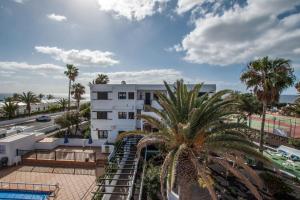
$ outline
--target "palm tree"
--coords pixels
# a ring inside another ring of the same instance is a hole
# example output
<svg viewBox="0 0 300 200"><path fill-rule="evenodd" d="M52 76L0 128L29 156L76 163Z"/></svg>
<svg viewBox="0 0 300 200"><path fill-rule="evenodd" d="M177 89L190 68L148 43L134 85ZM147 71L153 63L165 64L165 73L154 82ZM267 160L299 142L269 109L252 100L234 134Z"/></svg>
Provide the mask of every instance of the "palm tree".
<svg viewBox="0 0 300 200"><path fill-rule="evenodd" d="M241 81L245 83L247 87L247 89L252 88L258 99L263 105L262 115L262 119L260 135L260 151L263 152L264 136L264 131L265 121L267 106L274 102L277 102L282 91L287 88L293 85L295 80L294 71L290 65L290 61L285 59L279 58L273 60L266 57L264 57L253 61L248 64L247 69L240 77Z"/></svg>
<svg viewBox="0 0 300 200"><path fill-rule="evenodd" d="M19 101L20 100L19 96L20 98L20 94L16 93L13 93L12 98L13 101Z"/></svg>
<svg viewBox="0 0 300 200"><path fill-rule="evenodd" d="M257 189L245 175L238 170L240 166L246 172L251 173L251 180L255 182L259 187L262 187L262 182L255 172L247 165L243 159L244 155L250 155L262 161L267 160L255 148L254 144L248 140L239 130L246 126L227 120L231 115L237 113L236 109L226 109L237 104L233 99L223 99L222 97L230 92L226 90L222 91L216 93L210 97L206 94L200 97L198 95L202 85L196 85L192 90L188 91L187 86L183 84L183 81L177 81L176 86L173 91L165 81L165 85L168 94L157 92L158 102L163 109L162 111L152 107L147 108L158 116L140 115L141 118L153 127L157 128L159 132L135 131L120 134L118 139L135 135L140 135L144 136L139 142L137 146L139 152L148 145L161 144L157 147L167 152L167 154L162 165L160 177L161 187L161 193L166 200L165 184L170 191L176 182L179 187L179 193L180 199L190 199L191 192L190 191L191 185L195 183L203 183L207 188L213 200L218 198L213 185L213 177L209 166L209 162L213 162L220 165L237 177L245 184L257 199L262 199Z"/></svg>
<svg viewBox="0 0 300 200"><path fill-rule="evenodd" d="M78 76L78 67L77 69L74 65L70 64L68 64L66 65L67 69L64 73L68 78L69 80L69 86L68 90L69 88L68 97L68 110L70 110L70 102L71 88L71 84L72 80L74 82L76 77Z"/></svg>
<svg viewBox="0 0 300 200"><path fill-rule="evenodd" d="M18 109L18 105L19 104L15 103L9 99L4 101L4 105L2 106L0 111L3 115L9 119L13 119L11 118L15 117L17 109Z"/></svg>
<svg viewBox="0 0 300 200"><path fill-rule="evenodd" d="M20 101L26 104L26 109L28 113L29 117L31 113L31 105L32 103L36 103L40 101L39 100L38 97L32 92L30 91L26 93L24 92L21 94L19 98L20 98Z"/></svg>
<svg viewBox="0 0 300 200"><path fill-rule="evenodd" d="M72 96L73 94L73 98L76 99L77 103L77 108L79 112L80 100L82 99L82 95L85 94L85 87L79 83L76 83L72 85L71 94Z"/></svg>
<svg viewBox="0 0 300 200"><path fill-rule="evenodd" d="M46 96L48 100L50 100L56 98L51 94L49 94Z"/></svg>
<svg viewBox="0 0 300 200"><path fill-rule="evenodd" d="M46 96L44 94L40 93L38 96L38 97L40 101Z"/></svg>
<svg viewBox="0 0 300 200"><path fill-rule="evenodd" d="M64 112L68 104L68 100L64 98L62 98L57 101L57 102L63 110Z"/></svg>
<svg viewBox="0 0 300 200"><path fill-rule="evenodd" d="M98 74L97 78L94 80L93 79L93 84L106 84L110 82L108 81L110 81L108 76L104 74Z"/></svg>
<svg viewBox="0 0 300 200"><path fill-rule="evenodd" d="M245 93L247 94L239 94L237 99L239 102L238 109L244 114L247 119L249 119L249 126L251 129L251 116L254 114L261 114L262 108L262 106L260 102L258 101L257 97L249 93Z"/></svg>

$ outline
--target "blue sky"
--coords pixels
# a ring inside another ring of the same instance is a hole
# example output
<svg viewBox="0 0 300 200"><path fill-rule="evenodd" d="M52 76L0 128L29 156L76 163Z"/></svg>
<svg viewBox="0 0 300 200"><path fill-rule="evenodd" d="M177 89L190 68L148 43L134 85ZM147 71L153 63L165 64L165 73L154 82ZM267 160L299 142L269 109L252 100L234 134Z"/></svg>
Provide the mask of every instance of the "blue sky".
<svg viewBox="0 0 300 200"><path fill-rule="evenodd" d="M76 81L87 85L98 73L108 73L112 83L120 83L122 79L129 83L161 83L163 79L171 82L182 77L189 83L203 82L208 83L216 83L218 89L227 88L244 91L244 87L239 80L239 76L249 61L261 56L282 57L291 59L296 75L300 78L300 2L296 0L228 0L224 1L208 0L86 0L0 0L0 93L11 92L19 92L31 90L37 93L67 93L67 80L63 74L65 63L73 63L79 68L80 74ZM295 90L291 88L284 92L290 94L295 94Z"/></svg>

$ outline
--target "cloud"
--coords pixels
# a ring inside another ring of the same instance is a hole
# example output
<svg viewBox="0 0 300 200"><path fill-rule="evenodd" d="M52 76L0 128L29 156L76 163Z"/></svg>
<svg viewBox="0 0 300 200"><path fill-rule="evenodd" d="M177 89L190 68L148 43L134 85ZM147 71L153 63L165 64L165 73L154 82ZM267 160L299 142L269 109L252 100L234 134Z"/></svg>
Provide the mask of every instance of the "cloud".
<svg viewBox="0 0 300 200"><path fill-rule="evenodd" d="M60 22L68 20L66 19L68 18L62 15L59 15L52 13L53 14L48 14L47 17L52 20Z"/></svg>
<svg viewBox="0 0 300 200"><path fill-rule="evenodd" d="M296 5L300 5L300 1L290 0L273 0L271 4L269 0L249 0L246 6L234 5L229 9L219 15L208 13L203 16L198 18L194 21L195 27L189 34L185 36L181 43L177 47L185 52L184 60L194 63L220 65L238 64L247 62L257 57L268 55L274 57L283 57L299 61L300 31L300 14L295 12L289 12L294 10ZM181 10L192 9L191 1L185 1L186 9L182 6ZM288 12L289 14L281 15Z"/></svg>
<svg viewBox="0 0 300 200"><path fill-rule="evenodd" d="M5 77L10 77L17 72L13 71L8 71L0 70L0 76Z"/></svg>
<svg viewBox="0 0 300 200"><path fill-rule="evenodd" d="M143 19L148 16L151 16L157 12L161 12L162 11L164 6L169 0L121 0L123 1L117 0L98 0L99 8L101 10L107 12L111 12L115 14L117 16L121 16L126 18L130 20L136 20L138 21Z"/></svg>
<svg viewBox="0 0 300 200"><path fill-rule="evenodd" d="M42 74L49 73L53 73L60 72L60 73L65 69L62 67L57 65L51 64L29 64L25 62L1 62L0 60L0 65L1 75L3 71L4 72L7 74L11 74L17 72L15 71L23 70L27 72L39 73Z"/></svg>
<svg viewBox="0 0 300 200"><path fill-rule="evenodd" d="M179 14L181 14L190 10L196 6L196 5L200 5L206 0L178 0L177 5L176 12Z"/></svg>
<svg viewBox="0 0 300 200"><path fill-rule="evenodd" d="M111 83L121 83L122 80L126 81L126 83L153 84L160 84L165 80L169 82L173 82L179 79L183 78L183 76L181 72L174 69L151 69L153 70L132 71L123 71L117 72L103 73L107 75L108 75L109 78ZM94 79L96 78L97 74L100 74L104 72L96 72L94 73L83 73L80 79L86 82L90 82Z"/></svg>
<svg viewBox="0 0 300 200"><path fill-rule="evenodd" d="M55 59L59 61L61 61L65 63L75 64L83 66L95 65L105 67L114 65L119 63L119 61L112 58L114 54L111 52L106 51L104 52L96 50L94 51L88 49L78 50L74 49L68 50L61 49L56 47L42 46L36 46L35 48L37 52L50 55Z"/></svg>
<svg viewBox="0 0 300 200"><path fill-rule="evenodd" d="M27 0L13 0L14 2L19 3L21 4L25 2Z"/></svg>

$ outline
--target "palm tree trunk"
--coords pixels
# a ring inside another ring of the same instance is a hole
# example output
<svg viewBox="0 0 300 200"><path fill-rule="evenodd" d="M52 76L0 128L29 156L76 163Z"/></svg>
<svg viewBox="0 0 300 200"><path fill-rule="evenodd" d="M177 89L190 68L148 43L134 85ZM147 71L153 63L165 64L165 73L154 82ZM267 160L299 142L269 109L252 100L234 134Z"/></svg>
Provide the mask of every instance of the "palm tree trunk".
<svg viewBox="0 0 300 200"><path fill-rule="evenodd" d="M264 143L264 133L265 119L266 115L267 103L265 102L263 102L263 107L262 122L261 126L260 139L260 144L259 151L262 152L263 152L264 146L263 147Z"/></svg>
<svg viewBox="0 0 300 200"><path fill-rule="evenodd" d="M70 111L70 100L71 86L71 79L69 79L69 86L68 99L68 111Z"/></svg>
<svg viewBox="0 0 300 200"><path fill-rule="evenodd" d="M30 117L31 113L31 109L30 104L27 105L28 114Z"/></svg>
<svg viewBox="0 0 300 200"><path fill-rule="evenodd" d="M249 128L251 128L251 125L252 120L251 116L253 115L249 115Z"/></svg>

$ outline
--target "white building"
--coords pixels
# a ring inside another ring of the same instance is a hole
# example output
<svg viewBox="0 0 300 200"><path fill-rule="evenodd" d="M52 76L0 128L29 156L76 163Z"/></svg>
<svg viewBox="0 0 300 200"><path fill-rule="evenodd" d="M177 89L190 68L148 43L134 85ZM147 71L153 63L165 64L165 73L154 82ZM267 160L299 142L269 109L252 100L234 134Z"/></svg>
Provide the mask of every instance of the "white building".
<svg viewBox="0 0 300 200"><path fill-rule="evenodd" d="M157 101L156 92L158 91L167 93L164 85L144 84L90 84L91 108L91 134L93 139L102 139L109 142L114 142L118 134L122 132L131 130L142 129L142 122L134 117L138 114L145 113L149 115L154 114L144 109L146 105L150 105L153 107L160 109L160 107ZM200 91L200 95L206 93L214 93L216 90L216 84L205 84ZM192 88L192 85L188 86Z"/></svg>

